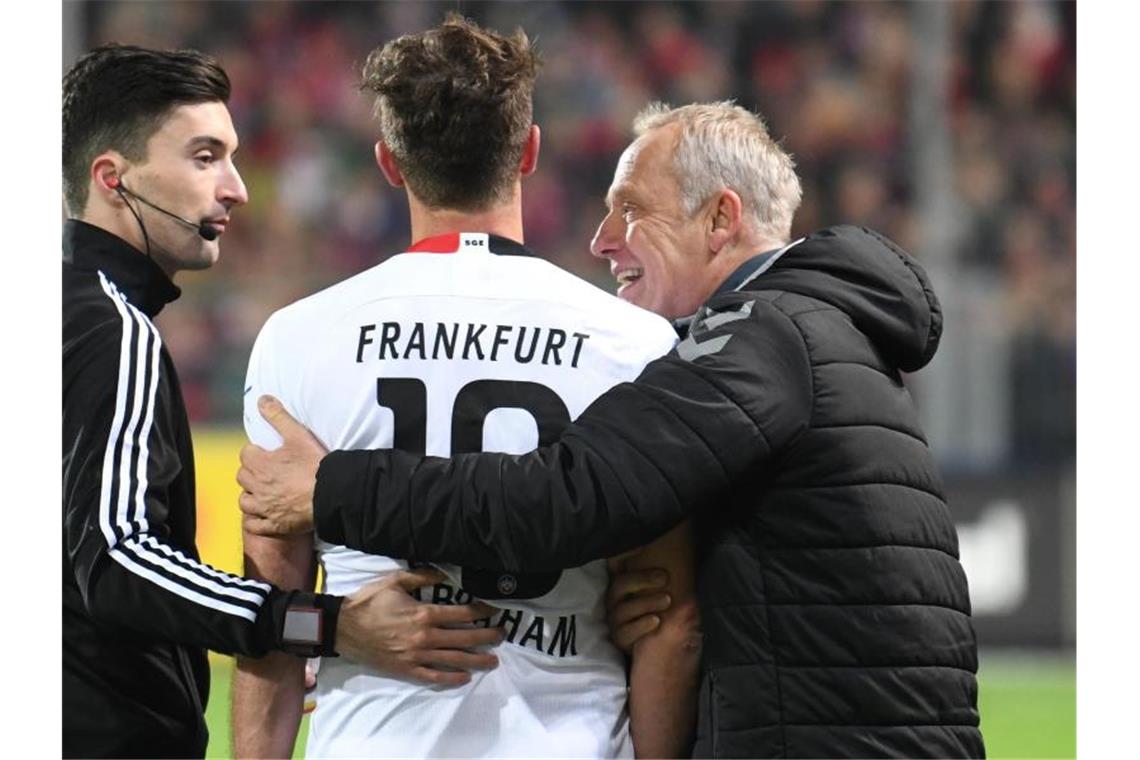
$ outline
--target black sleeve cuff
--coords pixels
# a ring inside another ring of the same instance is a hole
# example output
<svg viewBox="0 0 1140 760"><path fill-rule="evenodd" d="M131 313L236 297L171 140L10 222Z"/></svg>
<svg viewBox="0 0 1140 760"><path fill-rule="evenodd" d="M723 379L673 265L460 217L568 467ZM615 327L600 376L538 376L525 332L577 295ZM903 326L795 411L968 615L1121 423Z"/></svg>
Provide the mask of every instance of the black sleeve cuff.
<svg viewBox="0 0 1140 760"><path fill-rule="evenodd" d="M264 605L257 619L258 641L264 645L261 654L270 651L282 651L304 657L337 657L336 636L340 609L343 602L343 597L302 591L282 591L275 588Z"/></svg>

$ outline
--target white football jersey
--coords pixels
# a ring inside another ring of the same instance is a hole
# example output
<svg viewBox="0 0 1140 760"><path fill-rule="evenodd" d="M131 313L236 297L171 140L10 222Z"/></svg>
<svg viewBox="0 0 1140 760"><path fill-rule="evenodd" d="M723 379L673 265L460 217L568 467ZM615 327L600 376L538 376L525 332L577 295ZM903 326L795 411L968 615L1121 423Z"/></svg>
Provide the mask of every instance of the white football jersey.
<svg viewBox="0 0 1140 760"><path fill-rule="evenodd" d="M281 440L255 409L259 395L271 392L330 449L397 448L440 456L478 450L523 453L551 440L609 386L633 379L647 362L670 350L677 337L668 322L602 291L503 238L478 232L432 237L373 268L278 311L266 322L253 349L246 383L245 424L251 441L271 449ZM499 668L474 675L464 687L443 689L391 679L344 657L322 661L306 753L310 757L439 757L464 756L631 757L624 661L608 637L604 608L607 571L603 560L579 568L530 576L440 565L450 581L422 591L421 600L463 604L475 598L497 606L496 614L482 624L503 626L507 638L497 649ZM404 561L359 552L319 541L317 545L327 593L347 595L364 584L408 565Z"/></svg>

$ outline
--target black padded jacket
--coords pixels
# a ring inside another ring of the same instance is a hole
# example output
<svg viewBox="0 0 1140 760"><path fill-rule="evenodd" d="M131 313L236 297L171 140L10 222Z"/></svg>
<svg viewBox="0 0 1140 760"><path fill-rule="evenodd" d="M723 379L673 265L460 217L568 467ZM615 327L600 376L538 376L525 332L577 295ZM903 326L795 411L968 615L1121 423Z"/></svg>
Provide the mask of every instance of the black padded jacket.
<svg viewBox="0 0 1140 760"><path fill-rule="evenodd" d="M717 294L697 312L690 334L670 354L648 365L638 379L604 393L554 444L522 456L483 454L436 460L390 451L333 452L321 463L314 502L317 534L325 540L388 555L526 572L574 566L646 543L688 515L693 518L704 645L695 755L702 757L983 757L977 705L976 642L956 535L937 471L901 373L924 367L938 347L941 311L926 274L908 254L871 230L844 226L817 232L787 250L768 270L734 290Z"/></svg>

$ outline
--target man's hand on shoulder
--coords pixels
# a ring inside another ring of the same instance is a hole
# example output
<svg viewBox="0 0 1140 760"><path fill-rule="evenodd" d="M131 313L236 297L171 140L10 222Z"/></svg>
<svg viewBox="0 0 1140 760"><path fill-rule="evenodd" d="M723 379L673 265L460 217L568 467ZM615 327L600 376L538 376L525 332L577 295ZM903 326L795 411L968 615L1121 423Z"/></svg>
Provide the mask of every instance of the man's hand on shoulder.
<svg viewBox="0 0 1140 760"><path fill-rule="evenodd" d="M279 448L269 451L250 443L244 446L240 455L241 465L236 479L244 490L238 501L243 514L243 528L251 533L268 536L287 535L311 531L313 526L313 508L312 503L317 471L322 459L328 452L312 433L289 414L280 401L270 396L262 396L258 402L258 410L284 440Z"/></svg>

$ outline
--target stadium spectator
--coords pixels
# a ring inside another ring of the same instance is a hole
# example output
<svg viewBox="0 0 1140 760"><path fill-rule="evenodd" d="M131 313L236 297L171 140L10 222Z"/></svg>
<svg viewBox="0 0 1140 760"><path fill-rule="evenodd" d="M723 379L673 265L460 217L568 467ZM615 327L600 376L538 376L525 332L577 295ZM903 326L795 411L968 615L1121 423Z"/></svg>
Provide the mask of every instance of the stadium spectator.
<svg viewBox="0 0 1140 760"><path fill-rule="evenodd" d="M957 535L941 492L940 478L900 373L921 369L936 352L942 327L939 303L921 266L890 241L864 227L834 227L788 242L801 188L791 162L755 115L728 102L677 108L651 107L636 120L637 137L618 163L591 251L609 261L623 298L670 318L688 318L687 338L638 377L603 394L551 444L525 455L457 454L449 460L390 450L325 451L274 399L265 408L285 442L276 452L245 446L240 474L248 530L273 534L313 530L320 539L371 552L521 572L557 570L629 549L691 516L696 537L697 593L705 636L695 757L982 757L984 753L977 708L977 651L966 579L958 559Z"/></svg>
<svg viewBox="0 0 1140 760"><path fill-rule="evenodd" d="M382 651L388 597L373 585L347 598L283 590L266 583L219 572L197 560L193 450L176 369L151 319L181 292L172 280L179 271L206 269L215 263L231 211L247 202L247 191L232 160L239 144L227 107L230 79L214 59L192 50L166 52L113 44L95 49L78 60L63 79L63 180L69 216L63 227L63 754L68 757L204 757L208 736L203 714L210 690L206 648L258 657L273 649L306 656L344 652L370 662ZM487 631L459 633L469 646L487 640Z"/></svg>

